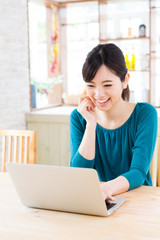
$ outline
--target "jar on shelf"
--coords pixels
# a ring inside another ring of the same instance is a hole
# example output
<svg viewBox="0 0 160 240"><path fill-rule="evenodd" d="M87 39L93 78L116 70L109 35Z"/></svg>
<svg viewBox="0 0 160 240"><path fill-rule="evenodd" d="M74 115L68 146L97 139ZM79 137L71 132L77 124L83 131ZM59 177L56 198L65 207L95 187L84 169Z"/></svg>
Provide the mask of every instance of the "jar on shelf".
<svg viewBox="0 0 160 240"><path fill-rule="evenodd" d="M143 54L145 55L141 55L140 63L141 69L142 70L149 70L149 54Z"/></svg>
<svg viewBox="0 0 160 240"><path fill-rule="evenodd" d="M129 20L128 33L128 38L131 38L132 36L132 30L131 19Z"/></svg>
<svg viewBox="0 0 160 240"><path fill-rule="evenodd" d="M141 24L139 27L139 37L145 37L146 35L146 28L145 24Z"/></svg>

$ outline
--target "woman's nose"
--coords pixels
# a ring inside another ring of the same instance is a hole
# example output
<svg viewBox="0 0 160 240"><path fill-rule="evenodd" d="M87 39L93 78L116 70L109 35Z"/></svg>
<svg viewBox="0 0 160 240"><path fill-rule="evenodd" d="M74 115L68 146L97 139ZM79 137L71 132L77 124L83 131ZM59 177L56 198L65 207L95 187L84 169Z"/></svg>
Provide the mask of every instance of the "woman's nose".
<svg viewBox="0 0 160 240"><path fill-rule="evenodd" d="M101 98L105 96L105 92L103 88L101 87L97 88L95 90L95 98L97 99Z"/></svg>

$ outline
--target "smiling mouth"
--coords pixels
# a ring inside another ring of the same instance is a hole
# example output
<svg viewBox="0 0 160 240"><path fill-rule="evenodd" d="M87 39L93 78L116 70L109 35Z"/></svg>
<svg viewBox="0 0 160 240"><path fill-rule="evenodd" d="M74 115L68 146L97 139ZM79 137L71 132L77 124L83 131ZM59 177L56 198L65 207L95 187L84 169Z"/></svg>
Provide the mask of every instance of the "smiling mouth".
<svg viewBox="0 0 160 240"><path fill-rule="evenodd" d="M110 99L109 97L107 100L96 100L97 103L101 105L103 105L107 103Z"/></svg>

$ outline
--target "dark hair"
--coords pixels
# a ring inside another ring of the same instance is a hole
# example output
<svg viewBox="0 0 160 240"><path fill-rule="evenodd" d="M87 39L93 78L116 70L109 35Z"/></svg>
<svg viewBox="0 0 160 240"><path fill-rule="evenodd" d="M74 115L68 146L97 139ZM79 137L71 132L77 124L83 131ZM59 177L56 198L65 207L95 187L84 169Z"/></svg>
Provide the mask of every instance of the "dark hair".
<svg viewBox="0 0 160 240"><path fill-rule="evenodd" d="M103 64L107 66L110 70L110 71L116 75L120 78L121 82L124 82L126 74L127 74L128 70L127 70L124 56L120 48L116 46L117 45L110 43L106 43L108 44L100 44L94 48L88 54L82 69L82 73L84 81L86 82L90 82L95 76L98 70L101 66ZM122 95L122 99L124 100L129 101L129 97L130 93L128 85L127 88L123 90Z"/></svg>

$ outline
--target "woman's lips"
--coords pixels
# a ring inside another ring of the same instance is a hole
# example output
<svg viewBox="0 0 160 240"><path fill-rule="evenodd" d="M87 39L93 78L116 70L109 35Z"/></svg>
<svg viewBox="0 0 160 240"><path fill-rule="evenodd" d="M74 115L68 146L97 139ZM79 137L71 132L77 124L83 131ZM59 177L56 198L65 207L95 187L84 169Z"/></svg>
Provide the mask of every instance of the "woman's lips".
<svg viewBox="0 0 160 240"><path fill-rule="evenodd" d="M110 99L110 98L106 100L96 100L97 103L102 106L108 103Z"/></svg>

